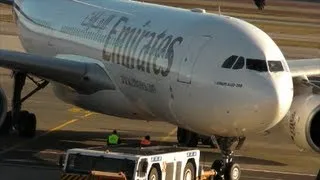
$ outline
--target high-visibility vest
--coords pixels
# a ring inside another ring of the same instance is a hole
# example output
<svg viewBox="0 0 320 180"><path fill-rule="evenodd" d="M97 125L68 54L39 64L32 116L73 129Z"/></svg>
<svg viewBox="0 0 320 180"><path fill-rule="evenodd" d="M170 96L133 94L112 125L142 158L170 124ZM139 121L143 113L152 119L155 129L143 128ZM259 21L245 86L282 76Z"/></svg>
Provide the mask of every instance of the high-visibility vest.
<svg viewBox="0 0 320 180"><path fill-rule="evenodd" d="M146 139L142 139L140 143L142 145L150 145L151 143L152 142Z"/></svg>
<svg viewBox="0 0 320 180"><path fill-rule="evenodd" d="M118 144L119 138L119 136L115 134L111 134L113 135L109 135L108 140L108 144Z"/></svg>

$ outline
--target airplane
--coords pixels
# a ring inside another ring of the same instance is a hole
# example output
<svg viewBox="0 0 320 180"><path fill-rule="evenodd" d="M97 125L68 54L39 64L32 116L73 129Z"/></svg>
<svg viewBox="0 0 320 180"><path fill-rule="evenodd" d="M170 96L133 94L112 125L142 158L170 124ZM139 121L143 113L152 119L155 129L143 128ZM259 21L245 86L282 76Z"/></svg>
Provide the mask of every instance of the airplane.
<svg viewBox="0 0 320 180"><path fill-rule="evenodd" d="M2 89L0 93L1 105L0 133L5 134L14 129L21 137L34 137L36 132L36 115L21 108L23 102L50 83L56 96L64 102L92 111L108 115L146 121L164 121L178 126L177 137L179 143L189 146L196 146L201 135L208 137L219 147L223 158L213 162L212 167L219 173L214 179L236 180L240 178L241 167L232 160L233 145L238 142L237 147L241 147L245 138L251 134L267 131L279 123L284 121L293 141L300 147L320 153L320 96L313 89L320 89L309 77L320 75L320 58L310 59L287 60L275 42L262 30L247 22L233 17L208 13L202 9L185 9L129 0L16 0L5 2L12 5L15 22L17 26L20 40L27 53L0 49L0 66L13 71L14 86L11 111L7 110L7 99ZM20 95L27 78L36 83L37 88L24 97ZM41 78L37 82L34 77Z"/></svg>

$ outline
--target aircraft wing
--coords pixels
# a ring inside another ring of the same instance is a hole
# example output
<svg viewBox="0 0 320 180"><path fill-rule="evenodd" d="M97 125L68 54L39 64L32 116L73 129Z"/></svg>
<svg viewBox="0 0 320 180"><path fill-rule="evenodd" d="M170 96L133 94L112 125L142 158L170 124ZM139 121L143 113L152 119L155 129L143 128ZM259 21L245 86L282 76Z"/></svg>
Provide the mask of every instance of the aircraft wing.
<svg viewBox="0 0 320 180"><path fill-rule="evenodd" d="M30 54L13 51L5 50L0 49L0 67L2 67L29 74L45 79L49 81L54 81L68 86L83 94L91 94L96 92L100 90L109 90L116 89L111 79L108 75L104 68L99 63L82 61L77 61L74 59L46 57Z"/></svg>
<svg viewBox="0 0 320 180"><path fill-rule="evenodd" d="M315 58L317 59L307 59L289 60L286 62L288 63L292 76L292 77L305 76L313 76L320 75L320 58Z"/></svg>

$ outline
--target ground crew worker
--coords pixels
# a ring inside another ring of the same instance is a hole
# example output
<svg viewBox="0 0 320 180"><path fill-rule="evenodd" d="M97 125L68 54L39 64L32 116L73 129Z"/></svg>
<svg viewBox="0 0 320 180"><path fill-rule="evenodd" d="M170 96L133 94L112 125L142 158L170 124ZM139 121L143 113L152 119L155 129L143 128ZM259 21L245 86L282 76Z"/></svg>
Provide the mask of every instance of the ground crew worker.
<svg viewBox="0 0 320 180"><path fill-rule="evenodd" d="M151 144L150 137L149 135L145 136L140 142L140 146L149 146Z"/></svg>
<svg viewBox="0 0 320 180"><path fill-rule="evenodd" d="M109 135L107 139L107 145L117 145L121 143L119 135L118 135L116 130L113 130L112 134Z"/></svg>

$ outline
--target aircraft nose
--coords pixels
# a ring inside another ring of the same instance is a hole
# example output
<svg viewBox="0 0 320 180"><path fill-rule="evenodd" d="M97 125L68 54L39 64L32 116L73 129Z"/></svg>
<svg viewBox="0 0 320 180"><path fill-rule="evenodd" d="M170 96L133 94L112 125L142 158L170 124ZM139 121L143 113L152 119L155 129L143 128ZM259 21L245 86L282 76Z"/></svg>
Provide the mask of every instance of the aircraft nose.
<svg viewBox="0 0 320 180"><path fill-rule="evenodd" d="M270 125L268 129L272 127L281 121L290 109L293 98L293 86L292 77L290 73L286 72L280 72L276 73L271 73L270 75L275 92L277 98L276 109L276 116L274 120Z"/></svg>
<svg viewBox="0 0 320 180"><path fill-rule="evenodd" d="M271 128L281 121L287 113L291 106L292 101L293 97L293 87L292 78L290 74L286 72L280 72L278 73L271 73L265 77L265 86L262 86L264 90L265 99L259 99L265 102L259 102L263 105L260 108L262 113L259 115L263 117L266 126L265 131Z"/></svg>

